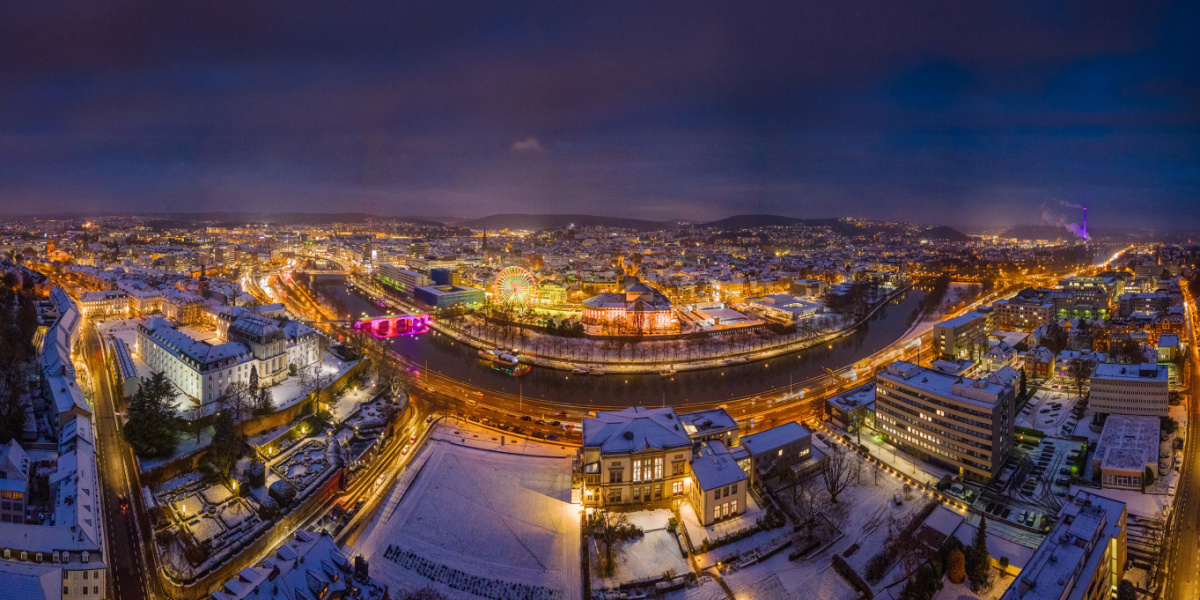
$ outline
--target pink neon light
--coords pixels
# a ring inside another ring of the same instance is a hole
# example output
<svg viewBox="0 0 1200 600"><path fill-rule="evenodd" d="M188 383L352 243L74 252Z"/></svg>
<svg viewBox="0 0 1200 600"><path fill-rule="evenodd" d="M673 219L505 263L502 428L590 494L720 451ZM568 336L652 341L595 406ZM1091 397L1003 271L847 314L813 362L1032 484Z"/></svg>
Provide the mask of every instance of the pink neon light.
<svg viewBox="0 0 1200 600"><path fill-rule="evenodd" d="M431 319L430 315L425 314L417 316L405 315L393 317L384 317L366 320L361 320L354 323L354 329L368 331L377 338L388 338L404 336L413 336L428 332Z"/></svg>

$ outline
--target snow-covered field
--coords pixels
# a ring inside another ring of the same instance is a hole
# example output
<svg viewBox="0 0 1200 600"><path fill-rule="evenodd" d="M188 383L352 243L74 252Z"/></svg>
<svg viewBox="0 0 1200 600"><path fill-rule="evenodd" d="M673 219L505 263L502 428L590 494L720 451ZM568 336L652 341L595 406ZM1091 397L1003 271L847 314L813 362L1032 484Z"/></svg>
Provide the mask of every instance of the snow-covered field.
<svg viewBox="0 0 1200 600"><path fill-rule="evenodd" d="M581 594L580 571L580 506L570 504L571 473L568 459L505 454L435 441L423 451L431 454L413 485L396 493L404 494L395 511L381 511L352 550L370 559L372 577L399 590L431 586L453 598L491 597L496 599L539 598L544 600L577 598Z"/></svg>
<svg viewBox="0 0 1200 600"><path fill-rule="evenodd" d="M622 583L658 578L668 571L678 575L688 572L689 568L687 560L683 558L680 547L673 534L666 529L668 520L673 514L665 508L631 513L627 517L629 523L643 529L644 537L634 540L622 542L614 546L615 571L611 577L601 577L595 573L599 553L604 549L592 542L590 549L592 557L593 573L591 581L591 589L615 588Z"/></svg>

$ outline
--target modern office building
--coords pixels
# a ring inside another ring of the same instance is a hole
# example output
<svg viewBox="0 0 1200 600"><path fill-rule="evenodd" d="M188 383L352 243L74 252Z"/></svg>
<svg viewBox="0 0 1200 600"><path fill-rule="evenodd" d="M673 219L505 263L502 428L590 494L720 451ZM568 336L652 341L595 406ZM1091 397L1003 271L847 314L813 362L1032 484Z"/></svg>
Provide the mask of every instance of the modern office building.
<svg viewBox="0 0 1200 600"><path fill-rule="evenodd" d="M934 345L942 358L950 360L961 358L977 359L986 353L988 336L995 328L995 313L984 306L978 309L934 325Z"/></svg>
<svg viewBox="0 0 1200 600"><path fill-rule="evenodd" d="M486 300L484 291L478 288L456 285L436 285L416 288L413 294L414 299L436 309L445 309L457 306L482 306Z"/></svg>
<svg viewBox="0 0 1200 600"><path fill-rule="evenodd" d="M1158 417L1118 415L1113 414L1107 418L1092 459L1093 472L1101 472L1101 486L1107 488L1141 490L1147 468L1157 479L1161 423Z"/></svg>
<svg viewBox="0 0 1200 600"><path fill-rule="evenodd" d="M794 323L817 316L822 308L819 304L802 301L794 296L786 294L775 294L760 297L750 298L746 301L749 309L764 317L785 323Z"/></svg>
<svg viewBox="0 0 1200 600"><path fill-rule="evenodd" d="M1101 363L1096 365L1090 379L1089 407L1096 413L1162 417L1169 414L1169 379L1167 365L1147 363L1137 365L1113 363Z"/></svg>
<svg viewBox="0 0 1200 600"><path fill-rule="evenodd" d="M905 362L897 362L876 373L876 428L893 442L923 458L952 470L965 478L986 483L998 474L1012 447L1015 422L1015 369L1006 367L985 377L973 379L924 368Z"/></svg>
<svg viewBox="0 0 1200 600"><path fill-rule="evenodd" d="M1003 595L1000 600L1103 600L1115 598L1117 587L1124 575L1127 547L1127 513L1124 503L1099 496L1080 490L1059 510L1057 522L1018 577Z"/></svg>
<svg viewBox="0 0 1200 600"><path fill-rule="evenodd" d="M432 285L432 280L426 275L390 264L385 263L379 265L375 276L379 282L400 292L412 296L418 288Z"/></svg>

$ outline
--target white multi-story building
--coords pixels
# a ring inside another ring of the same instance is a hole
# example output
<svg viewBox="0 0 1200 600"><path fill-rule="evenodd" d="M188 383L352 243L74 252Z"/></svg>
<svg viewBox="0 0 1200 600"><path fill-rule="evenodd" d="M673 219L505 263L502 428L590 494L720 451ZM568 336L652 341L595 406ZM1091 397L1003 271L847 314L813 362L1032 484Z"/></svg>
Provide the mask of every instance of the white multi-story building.
<svg viewBox="0 0 1200 600"><path fill-rule="evenodd" d="M79 303L82 313L89 318L98 317L108 317L123 316L127 314L129 309L129 297L126 292L119 290L109 290L105 291L87 292L79 296Z"/></svg>
<svg viewBox="0 0 1200 600"><path fill-rule="evenodd" d="M1099 363L1091 374L1090 385L1089 407L1100 414L1123 414L1137 416L1167 416L1169 412L1169 382L1167 365L1149 363L1137 365L1110 363Z"/></svg>
<svg viewBox="0 0 1200 600"><path fill-rule="evenodd" d="M432 284L432 280L426 275L410 270L401 268L387 263L379 265L375 277L382 283L403 293L411 295L419 287L425 287Z"/></svg>
<svg viewBox="0 0 1200 600"><path fill-rule="evenodd" d="M136 353L154 370L165 374L177 388L200 404L208 404L220 398L232 382L249 383L251 370L257 370L259 383L263 386L274 385L286 379L290 365L295 364L299 369L318 361L317 333L309 326L296 322L289 322L279 325L275 320L255 314L241 307L235 307L230 311L220 313L216 319L219 336L226 341L217 345L195 340L158 316L138 325Z"/></svg>

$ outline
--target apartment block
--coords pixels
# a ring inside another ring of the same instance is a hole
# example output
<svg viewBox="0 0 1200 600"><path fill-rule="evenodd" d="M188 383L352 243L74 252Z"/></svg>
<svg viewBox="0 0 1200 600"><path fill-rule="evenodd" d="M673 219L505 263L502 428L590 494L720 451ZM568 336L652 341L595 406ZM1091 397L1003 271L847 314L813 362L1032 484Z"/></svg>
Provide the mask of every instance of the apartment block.
<svg viewBox="0 0 1200 600"><path fill-rule="evenodd" d="M1127 511L1124 503L1080 491L1058 513L1059 520L1037 550L1019 577L1002 596L1000 600L1101 600L1115 597L1117 587L1124 575L1127 547Z"/></svg>
<svg viewBox="0 0 1200 600"><path fill-rule="evenodd" d="M896 444L931 462L952 470L968 479L987 482L998 474L1013 445L1015 413L1015 394L1014 383L1018 373L1009 366L984 377L973 379L924 368L905 362L895 362L876 374L876 427Z"/></svg>
<svg viewBox="0 0 1200 600"><path fill-rule="evenodd" d="M1095 412L1105 414L1120 414L1138 416L1167 416L1169 411L1169 379L1167 365L1148 363L1136 365L1113 363L1099 363L1091 374L1089 405Z"/></svg>
<svg viewBox="0 0 1200 600"><path fill-rule="evenodd" d="M984 306L979 309L939 323L934 326L934 344L942 358L951 360L961 358L977 358L986 353L988 336L995 328L995 313Z"/></svg>
<svg viewBox="0 0 1200 600"><path fill-rule="evenodd" d="M998 301L992 305L992 309L996 314L996 323L999 329L1010 331L1017 331L1030 332L1040 326L1048 323L1054 313L1054 304L1045 298L1046 294L1032 288L1028 288L1019 292L1011 298Z"/></svg>

